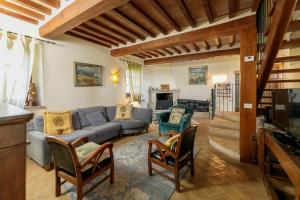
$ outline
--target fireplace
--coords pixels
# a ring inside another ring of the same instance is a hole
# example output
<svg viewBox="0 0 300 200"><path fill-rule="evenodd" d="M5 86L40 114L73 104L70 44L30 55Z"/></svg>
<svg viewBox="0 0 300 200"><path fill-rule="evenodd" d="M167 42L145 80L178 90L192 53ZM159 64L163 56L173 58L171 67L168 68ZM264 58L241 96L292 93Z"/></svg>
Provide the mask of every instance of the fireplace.
<svg viewBox="0 0 300 200"><path fill-rule="evenodd" d="M172 105L173 107L173 93L156 93L156 110L165 110L169 109Z"/></svg>

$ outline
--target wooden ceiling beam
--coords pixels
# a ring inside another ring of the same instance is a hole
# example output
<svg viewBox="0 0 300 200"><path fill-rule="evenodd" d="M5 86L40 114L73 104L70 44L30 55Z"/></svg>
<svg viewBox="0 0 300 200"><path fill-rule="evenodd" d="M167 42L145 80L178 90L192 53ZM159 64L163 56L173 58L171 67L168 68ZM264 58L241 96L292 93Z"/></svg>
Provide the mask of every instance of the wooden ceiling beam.
<svg viewBox="0 0 300 200"><path fill-rule="evenodd" d="M104 39L96 35L92 34L89 33L78 28L75 28L70 31L70 32L81 36L87 38L91 39L92 40L97 41L103 44L107 45L107 47L111 47L113 45L117 45L119 44L108 42L110 41L104 40L102 40Z"/></svg>
<svg viewBox="0 0 300 200"><path fill-rule="evenodd" d="M98 20L93 19L85 23L87 24L95 27L96 28L97 28L103 31L103 32L107 32L107 33L112 35L116 37L126 41L135 42L135 39L127 36L127 35L124 34L111 28L104 24L98 21Z"/></svg>
<svg viewBox="0 0 300 200"><path fill-rule="evenodd" d="M288 62L295 62L300 61L300 55L295 55L297 56L290 56L282 57L278 57L275 59L275 63Z"/></svg>
<svg viewBox="0 0 300 200"><path fill-rule="evenodd" d="M125 46L126 42L126 41L119 39L113 36L100 31L86 24L81 24L81 25L77 27L80 28L93 34L95 34L106 39L114 42L124 44Z"/></svg>
<svg viewBox="0 0 300 200"><path fill-rule="evenodd" d="M210 24L211 23L214 21L214 18L212 10L210 3L210 1L208 0L202 0L201 3L202 1L202 6L205 12L207 18Z"/></svg>
<svg viewBox="0 0 300 200"><path fill-rule="evenodd" d="M254 0L252 6L252 11L255 12L257 11L260 4L261 0Z"/></svg>
<svg viewBox="0 0 300 200"><path fill-rule="evenodd" d="M186 20L190 25L190 26L194 28L195 26L196 28L196 23L192 16L191 15L191 14L184 1L182 0L174 0L175 4L176 3L180 10Z"/></svg>
<svg viewBox="0 0 300 200"><path fill-rule="evenodd" d="M144 52L143 53L139 53L139 55L141 55L145 57L146 58L152 58L152 56Z"/></svg>
<svg viewBox="0 0 300 200"><path fill-rule="evenodd" d="M221 39L219 38L215 38L214 41L216 45L216 46L218 49L221 48L222 44Z"/></svg>
<svg viewBox="0 0 300 200"><path fill-rule="evenodd" d="M234 16L234 15L237 10L238 5L236 4L238 3L237 0L228 0L228 14L229 18L235 17Z"/></svg>
<svg viewBox="0 0 300 200"><path fill-rule="evenodd" d="M36 19L40 20L44 20L45 19L44 15L41 14L28 9L18 5L19 4L12 3L4 0L0 0L0 7L6 8L11 10L21 15L27 16L27 17Z"/></svg>
<svg viewBox="0 0 300 200"><path fill-rule="evenodd" d="M22 20L29 23L37 25L35 24L38 24L38 21L36 20L23 15L13 12L9 10L4 9L0 7L0 13L4 14L17 19Z"/></svg>
<svg viewBox="0 0 300 200"><path fill-rule="evenodd" d="M161 52L162 51L156 50L153 51L161 56L166 56L166 54Z"/></svg>
<svg viewBox="0 0 300 200"><path fill-rule="evenodd" d="M182 53L178 48L174 47L170 47L175 53L180 54Z"/></svg>
<svg viewBox="0 0 300 200"><path fill-rule="evenodd" d="M287 32L292 32L299 31L300 29L300 20L294 20L289 22L291 23L289 24Z"/></svg>
<svg viewBox="0 0 300 200"><path fill-rule="evenodd" d="M77 33L73 31L71 33L70 31L66 33L68 35L84 40L100 45L106 47L110 48L111 46L104 43L97 41L99 40L94 40L90 38L85 37L80 34L77 34Z"/></svg>
<svg viewBox="0 0 300 200"><path fill-rule="evenodd" d="M200 52L200 47L195 43L192 44L194 50L198 52L199 50Z"/></svg>
<svg viewBox="0 0 300 200"><path fill-rule="evenodd" d="M163 48L162 51L163 51L169 55L173 55L173 52L165 48Z"/></svg>
<svg viewBox="0 0 300 200"><path fill-rule="evenodd" d="M145 40L145 38L144 36L137 33L126 27L120 23L109 17L104 14L100 16L95 19L99 19L97 20L102 21L108 25L108 24L112 27L117 31L121 32L129 37L133 39L135 39L137 38L141 40Z"/></svg>
<svg viewBox="0 0 300 200"><path fill-rule="evenodd" d="M205 40L213 39L217 37L221 37L230 35L238 32L243 29L247 29L249 28L256 27L256 19L255 15L250 16L228 22L221 24L205 28L192 31L171 36L159 39L138 44L112 50L111 53L112 56L122 56L130 54L158 49L166 48L178 45L188 44Z"/></svg>
<svg viewBox="0 0 300 200"><path fill-rule="evenodd" d="M189 61L206 59L214 57L222 56L235 55L239 55L240 53L240 49L238 48L234 48L236 49L221 50L208 52L202 53L189 54L162 58L146 60L144 62L145 65L151 65L169 63L180 62Z"/></svg>
<svg viewBox="0 0 300 200"><path fill-rule="evenodd" d="M138 54L132 54L133 56L143 59L147 58L143 56Z"/></svg>
<svg viewBox="0 0 300 200"><path fill-rule="evenodd" d="M118 19L118 20L123 21L123 22L132 26L139 31L145 35L147 35L151 37L155 37L155 34L148 30L144 27L141 25L140 25L132 20L127 16L120 12L120 11L116 9L111 11L110 11L112 15Z"/></svg>
<svg viewBox="0 0 300 200"><path fill-rule="evenodd" d="M161 17L171 26L178 32L182 31L181 30L181 28L173 19L159 3L157 0L148 0L147 3L158 12Z"/></svg>
<svg viewBox="0 0 300 200"><path fill-rule="evenodd" d="M272 69L271 74L275 74L290 73L299 73L300 72L300 68L294 68L292 69L287 69L277 70L273 70Z"/></svg>
<svg viewBox="0 0 300 200"><path fill-rule="evenodd" d="M75 1L55 16L45 24L39 29L40 36L53 39L61 35L79 25L95 17L100 15L121 5L128 2L128 0L82 0L78 1Z"/></svg>
<svg viewBox="0 0 300 200"><path fill-rule="evenodd" d="M79 26L80 27L77 27L73 29L74 31L82 33L82 34L90 36L99 40L102 40L100 41L109 45L119 46L118 45L118 43L112 41L100 36L100 35L93 33L90 32Z"/></svg>
<svg viewBox="0 0 300 200"><path fill-rule="evenodd" d="M208 50L210 49L210 46L207 41L203 40L205 41L202 41L202 43L205 49Z"/></svg>
<svg viewBox="0 0 300 200"><path fill-rule="evenodd" d="M298 39L292 39L288 41L286 40L282 41L282 43L280 49L296 48L300 47L300 38L296 38Z"/></svg>
<svg viewBox="0 0 300 200"><path fill-rule="evenodd" d="M13 2L15 2L29 9L37 11L44 14L51 15L52 13L51 9L48 8L36 3L32 1L26 0L13 0Z"/></svg>
<svg viewBox="0 0 300 200"><path fill-rule="evenodd" d="M145 52L148 54L154 57L158 57L160 56L152 52Z"/></svg>
<svg viewBox="0 0 300 200"><path fill-rule="evenodd" d="M181 47L180 45L181 49L187 53L190 53L192 51L185 45L181 45Z"/></svg>
<svg viewBox="0 0 300 200"><path fill-rule="evenodd" d="M135 13L141 18L149 24L154 28L165 35L167 34L167 31L161 27L161 26L142 10L134 3L131 0L127 5L129 6L132 11L133 12Z"/></svg>
<svg viewBox="0 0 300 200"><path fill-rule="evenodd" d="M56 0L38 0L38 2L44 5L52 7L57 9L60 8L60 1Z"/></svg>
<svg viewBox="0 0 300 200"><path fill-rule="evenodd" d="M230 44L229 42L229 47L232 47L236 42L236 34L232 34Z"/></svg>

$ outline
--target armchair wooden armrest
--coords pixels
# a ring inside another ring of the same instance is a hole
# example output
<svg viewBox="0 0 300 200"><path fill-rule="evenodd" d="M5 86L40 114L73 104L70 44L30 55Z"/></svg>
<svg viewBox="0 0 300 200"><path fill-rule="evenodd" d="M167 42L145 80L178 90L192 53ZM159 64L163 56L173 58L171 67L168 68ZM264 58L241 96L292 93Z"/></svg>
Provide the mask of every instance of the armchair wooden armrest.
<svg viewBox="0 0 300 200"><path fill-rule="evenodd" d="M149 153L152 153L152 145L154 144L157 148L157 149L160 153L162 157L163 158L169 155L173 157L175 159L176 159L176 155L175 152L171 151L168 147L161 142L157 140L150 140L148 141L149 147Z"/></svg>
<svg viewBox="0 0 300 200"><path fill-rule="evenodd" d="M74 148L75 148L84 144L88 142L89 141L88 137L81 137L79 138L78 138L71 143Z"/></svg>
<svg viewBox="0 0 300 200"><path fill-rule="evenodd" d="M97 165L103 153L106 149L109 149L110 158L113 159L113 150L112 152L113 144L110 142L106 142L108 143L105 143L98 148L92 152L85 158L81 164L81 168L84 168L87 164L91 164L95 166L94 167Z"/></svg>

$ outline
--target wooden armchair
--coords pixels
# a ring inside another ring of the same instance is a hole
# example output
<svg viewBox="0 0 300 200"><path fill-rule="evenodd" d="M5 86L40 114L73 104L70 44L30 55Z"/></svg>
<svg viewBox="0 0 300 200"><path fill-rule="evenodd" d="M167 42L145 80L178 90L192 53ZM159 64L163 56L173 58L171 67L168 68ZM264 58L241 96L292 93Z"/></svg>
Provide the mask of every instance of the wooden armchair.
<svg viewBox="0 0 300 200"><path fill-rule="evenodd" d="M90 153L79 163L75 148L79 146L88 142L88 137L82 137L72 142L68 142L59 137L51 136L47 136L47 141L54 161L55 175L55 182L56 186L55 193L56 197L61 196L61 185L67 181L71 183L77 187L77 199L81 200L85 195L107 179L110 178L110 183L113 184L114 182L114 164L112 148L113 148L113 143L106 143L100 146L96 149ZM106 176L87 191L83 194L83 186L102 174L110 168L110 174ZM107 148L109 152L109 157L104 159L102 155ZM61 178L66 181L61 182Z"/></svg>
<svg viewBox="0 0 300 200"><path fill-rule="evenodd" d="M173 151L161 142L157 140L152 140L148 141L149 145L148 154L148 172L151 177L152 175L152 170L174 182L178 192L181 192L180 187L179 177L179 173L180 169L186 165L190 167L191 171L191 175L194 176L194 161L193 154L194 142L195 134L198 126L192 126L183 131L179 137L178 142L176 146L175 151ZM152 167L152 163L153 163L165 169L170 171L174 173L174 178L170 177L158 170ZM158 149L152 152L152 147L154 144ZM174 131L172 131L170 135L175 135Z"/></svg>

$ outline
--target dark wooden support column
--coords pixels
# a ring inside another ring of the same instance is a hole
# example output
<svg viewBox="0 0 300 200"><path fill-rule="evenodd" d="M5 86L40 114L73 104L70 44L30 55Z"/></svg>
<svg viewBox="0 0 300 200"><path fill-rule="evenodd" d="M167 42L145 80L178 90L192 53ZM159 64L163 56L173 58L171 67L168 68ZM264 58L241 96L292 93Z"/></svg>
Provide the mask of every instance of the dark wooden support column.
<svg viewBox="0 0 300 200"><path fill-rule="evenodd" d="M250 29L245 29L240 32L240 69L241 75L240 98L240 161L247 163L252 163L252 158L253 152L252 148L251 139L252 135L256 133L256 63L255 59L252 61L245 61L245 56L251 56L255 57L257 49L257 32L255 27Z"/></svg>

